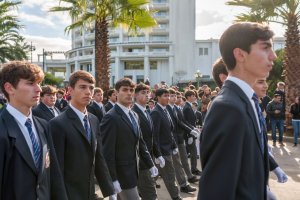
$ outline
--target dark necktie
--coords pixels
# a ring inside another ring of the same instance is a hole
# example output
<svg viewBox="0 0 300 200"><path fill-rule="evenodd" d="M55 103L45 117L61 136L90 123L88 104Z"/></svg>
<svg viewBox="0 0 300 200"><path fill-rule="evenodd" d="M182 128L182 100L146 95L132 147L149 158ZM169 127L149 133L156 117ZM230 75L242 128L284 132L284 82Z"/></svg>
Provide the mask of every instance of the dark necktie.
<svg viewBox="0 0 300 200"><path fill-rule="evenodd" d="M264 118L260 108L258 98L256 94L254 93L252 97L253 100L255 104L255 106L258 116L260 128L260 140L261 144L262 152L264 152L264 134L266 134L266 125L265 118Z"/></svg>
<svg viewBox="0 0 300 200"><path fill-rule="evenodd" d="M87 138L89 142L90 144L91 142L91 131L88 123L88 119L87 115L85 115L83 120L84 122L84 126Z"/></svg>
<svg viewBox="0 0 300 200"><path fill-rule="evenodd" d="M170 123L171 127L172 130L174 127L173 122L167 110L168 109L163 109Z"/></svg>
<svg viewBox="0 0 300 200"><path fill-rule="evenodd" d="M135 119L134 118L133 113L132 115L131 111L129 111L129 114L132 126L135 134L138 135L138 126Z"/></svg>
<svg viewBox="0 0 300 200"><path fill-rule="evenodd" d="M35 164L37 169L39 169L41 165L41 148L38 140L35 136L32 129L32 121L28 118L25 123L25 127L26 126L32 143L33 151L33 155Z"/></svg>
<svg viewBox="0 0 300 200"><path fill-rule="evenodd" d="M49 109L54 116L55 116L55 113L53 108L49 108Z"/></svg>

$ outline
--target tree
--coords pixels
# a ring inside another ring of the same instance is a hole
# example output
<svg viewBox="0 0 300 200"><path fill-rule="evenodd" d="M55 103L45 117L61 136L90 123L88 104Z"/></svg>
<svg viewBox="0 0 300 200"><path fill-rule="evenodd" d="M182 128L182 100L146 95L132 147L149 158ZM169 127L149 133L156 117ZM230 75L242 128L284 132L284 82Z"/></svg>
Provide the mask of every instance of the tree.
<svg viewBox="0 0 300 200"><path fill-rule="evenodd" d="M268 22L273 22L278 23L286 27L285 38L285 50L283 66L283 75L285 80L286 86L285 90L286 92L286 103L287 109L293 102L296 96L300 96L300 83L299 79L300 75L300 40L299 35L300 13L300 0L232 0L227 2L227 5L240 6L246 7L250 9L249 13L245 14L241 14L237 17L237 21L245 21ZM261 13L261 17L257 16Z"/></svg>
<svg viewBox="0 0 300 200"><path fill-rule="evenodd" d="M64 11L68 12L72 19L72 24L66 27L65 31L69 32L69 31L78 27L84 28L89 27L94 23L95 31L95 63L96 81L96 85L102 88L104 91L109 89L109 82L110 74L109 67L110 61L109 36L108 27L111 26L115 27L119 25L122 25L128 28L131 33L136 33L140 29L154 26L156 23L150 12L147 8L148 0L59 0L68 5L66 6L61 5L50 9L51 12Z"/></svg>
<svg viewBox="0 0 300 200"><path fill-rule="evenodd" d="M11 10L16 8L21 2L17 2L3 1L5 2L0 2L0 63L7 62L5 61L12 60L18 60L27 59L27 54L29 51L29 45L25 42L25 38L20 35L19 34L18 30L23 27L19 24L17 17L11 14L10 13Z"/></svg>
<svg viewBox="0 0 300 200"><path fill-rule="evenodd" d="M284 77L282 75L283 69L284 57L285 53L283 49L279 49L281 50L276 50L277 59L275 61L274 59L274 64L272 69L267 80L269 88L268 90L268 94L271 98L272 97L274 96L274 92L277 87L277 83L280 81L284 81Z"/></svg>
<svg viewBox="0 0 300 200"><path fill-rule="evenodd" d="M52 85L61 86L63 82L63 79L61 78L56 77L50 73L47 73L46 71L45 76L43 83L45 85Z"/></svg>

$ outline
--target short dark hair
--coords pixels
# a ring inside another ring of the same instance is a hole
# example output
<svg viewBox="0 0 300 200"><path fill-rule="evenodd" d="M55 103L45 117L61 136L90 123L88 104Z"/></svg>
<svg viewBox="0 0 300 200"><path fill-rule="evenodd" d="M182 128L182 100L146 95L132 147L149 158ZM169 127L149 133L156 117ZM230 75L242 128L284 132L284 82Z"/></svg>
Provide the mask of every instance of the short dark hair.
<svg viewBox="0 0 300 200"><path fill-rule="evenodd" d="M176 91L176 95L182 95L182 93L178 91Z"/></svg>
<svg viewBox="0 0 300 200"><path fill-rule="evenodd" d="M95 80L93 76L89 73L85 71L81 70L75 72L73 72L70 77L69 80L69 86L73 88L74 88L77 82L77 81L81 80L85 81L89 83L95 84Z"/></svg>
<svg viewBox="0 0 300 200"><path fill-rule="evenodd" d="M281 95L277 93L275 95L274 93L274 98L281 97Z"/></svg>
<svg viewBox="0 0 300 200"><path fill-rule="evenodd" d="M44 78L44 74L42 70L38 65L25 61L12 61L2 65L2 69L0 73L0 79L1 89L6 98L9 100L9 95L6 91L4 87L5 83L9 83L15 88L16 88L21 78L22 79L23 79L35 82L38 81L42 81Z"/></svg>
<svg viewBox="0 0 300 200"><path fill-rule="evenodd" d="M191 96L193 95L196 96L196 94L193 90L189 90L185 92L185 97L186 99Z"/></svg>
<svg viewBox="0 0 300 200"><path fill-rule="evenodd" d="M219 45L221 54L223 59L226 64L227 68L229 71L234 69L236 65L236 61L232 51L236 48L239 48L249 53L251 51L250 46L260 40L267 41L273 37L274 33L270 30L268 26L262 24L250 22L239 22L241 23L236 23L230 26L222 35L220 39Z"/></svg>
<svg viewBox="0 0 300 200"><path fill-rule="evenodd" d="M216 82L217 86L221 88L223 84L223 83L220 79L219 75L222 74L228 75L228 72L225 64L222 58L219 58L213 65L212 73L214 81Z"/></svg>
<svg viewBox="0 0 300 200"><path fill-rule="evenodd" d="M159 97L166 93L169 94L169 90L164 88L160 88L155 91L155 96L158 97Z"/></svg>
<svg viewBox="0 0 300 200"><path fill-rule="evenodd" d="M114 89L109 89L107 92L107 96L109 97L113 96L111 95L117 91Z"/></svg>
<svg viewBox="0 0 300 200"><path fill-rule="evenodd" d="M41 98L42 97L46 94L56 94L57 93L57 89L54 87L50 85L44 85L46 86L42 86L41 90L42 88L42 90L40 94Z"/></svg>
<svg viewBox="0 0 300 200"><path fill-rule="evenodd" d="M118 81L117 82L115 86L115 88L118 92L119 90L122 86L128 86L132 88L135 88L135 84L131 79L127 78L123 78Z"/></svg>
<svg viewBox="0 0 300 200"><path fill-rule="evenodd" d="M148 103L152 103L155 104L155 101L152 99L151 98L148 102Z"/></svg>
<svg viewBox="0 0 300 200"><path fill-rule="evenodd" d="M66 92L62 89L60 89L56 92L62 95L66 94L64 93Z"/></svg>
<svg viewBox="0 0 300 200"><path fill-rule="evenodd" d="M147 90L150 91L150 86L147 85L141 82L142 83L140 83L136 86L135 91L136 94L141 91L143 90Z"/></svg>

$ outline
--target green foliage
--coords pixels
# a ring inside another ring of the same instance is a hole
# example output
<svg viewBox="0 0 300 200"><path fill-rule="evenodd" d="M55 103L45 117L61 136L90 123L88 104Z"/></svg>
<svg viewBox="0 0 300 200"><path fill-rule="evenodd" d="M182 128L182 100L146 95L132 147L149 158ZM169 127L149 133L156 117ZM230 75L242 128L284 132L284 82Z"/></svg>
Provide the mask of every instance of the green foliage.
<svg viewBox="0 0 300 200"><path fill-rule="evenodd" d="M269 76L267 80L269 87L268 91L268 95L271 97L273 97L274 92L277 86L277 82L281 81L284 82L284 78L282 75L283 69L284 57L284 53L285 53L283 49L281 49L275 51L277 56L277 58L274 62L274 64Z"/></svg>
<svg viewBox="0 0 300 200"><path fill-rule="evenodd" d="M51 74L52 73L47 73L46 71L45 75L44 82L43 80L44 85L52 85L61 86L63 82L63 79L62 78L58 78Z"/></svg>
<svg viewBox="0 0 300 200"><path fill-rule="evenodd" d="M17 17L11 14L11 10L15 9L21 2L3 1L5 2L0 2L0 63L3 62L1 63L11 60L20 60L27 59L27 54L29 51L29 45L25 42L25 38L20 35L19 34L18 30L19 31L23 26L19 24Z"/></svg>

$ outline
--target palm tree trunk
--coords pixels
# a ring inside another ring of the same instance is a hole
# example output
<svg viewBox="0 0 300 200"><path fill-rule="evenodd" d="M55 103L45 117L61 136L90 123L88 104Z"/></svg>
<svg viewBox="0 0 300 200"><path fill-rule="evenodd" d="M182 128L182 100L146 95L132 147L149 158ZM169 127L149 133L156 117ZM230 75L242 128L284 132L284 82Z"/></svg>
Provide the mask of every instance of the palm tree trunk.
<svg viewBox="0 0 300 200"><path fill-rule="evenodd" d="M98 87L102 87L103 91L107 91L109 89L110 71L109 67L110 63L110 49L108 43L108 24L106 20L107 19L97 19L95 23L95 66L96 86Z"/></svg>
<svg viewBox="0 0 300 200"><path fill-rule="evenodd" d="M286 105L286 111L289 112L290 106L294 101L296 96L300 96L299 90L300 86L300 80L299 82L300 72L300 48L299 31L297 23L297 16L293 15L290 14L287 21L287 30L285 35L286 39L285 50L284 65L284 69L283 74L285 77L286 88L285 89L286 93L286 97L285 101ZM290 124L290 120L287 119L287 123Z"/></svg>

